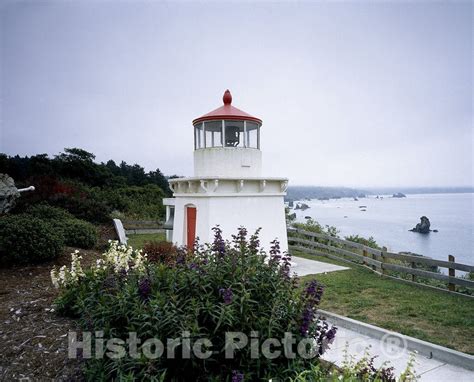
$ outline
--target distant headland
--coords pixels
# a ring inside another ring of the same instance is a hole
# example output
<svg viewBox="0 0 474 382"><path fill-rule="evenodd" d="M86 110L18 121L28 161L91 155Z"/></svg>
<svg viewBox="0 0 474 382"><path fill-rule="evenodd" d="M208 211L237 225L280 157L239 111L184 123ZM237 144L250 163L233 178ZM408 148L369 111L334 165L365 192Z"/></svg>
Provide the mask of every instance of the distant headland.
<svg viewBox="0 0 474 382"><path fill-rule="evenodd" d="M403 197L402 195L410 194L461 193L474 193L474 187L392 187L368 188L360 189L345 187L333 187L311 186L289 186L286 200L293 200L316 199L323 200L345 198L363 198L369 195L393 195L396 197Z"/></svg>

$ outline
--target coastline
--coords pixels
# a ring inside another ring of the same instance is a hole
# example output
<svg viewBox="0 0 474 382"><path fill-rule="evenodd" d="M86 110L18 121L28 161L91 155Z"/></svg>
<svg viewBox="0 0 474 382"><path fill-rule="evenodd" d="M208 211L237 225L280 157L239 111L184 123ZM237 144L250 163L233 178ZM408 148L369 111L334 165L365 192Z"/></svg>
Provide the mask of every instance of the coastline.
<svg viewBox="0 0 474 382"><path fill-rule="evenodd" d="M292 209L296 216L298 222L304 222L307 215L323 225L335 226L340 232L340 236L357 235L367 237L371 236L381 245L387 246L390 250L398 252L410 252L446 261L449 254L454 255L457 261L470 264L474 262L472 255L474 244L473 234L474 200L474 193L465 193L407 194L405 198L394 198L390 195L370 195L364 198L338 198L326 200L311 199L294 202L295 208L298 203L306 203L310 208L305 210ZM428 216L431 221L432 229L439 229L437 233L422 234L408 231L419 222L421 216Z"/></svg>

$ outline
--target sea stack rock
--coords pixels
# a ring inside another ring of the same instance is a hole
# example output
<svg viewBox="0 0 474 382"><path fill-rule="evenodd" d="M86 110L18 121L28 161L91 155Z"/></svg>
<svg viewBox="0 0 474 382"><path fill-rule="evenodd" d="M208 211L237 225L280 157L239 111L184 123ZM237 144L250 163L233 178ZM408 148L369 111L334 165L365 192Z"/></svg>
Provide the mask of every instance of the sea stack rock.
<svg viewBox="0 0 474 382"><path fill-rule="evenodd" d="M430 223L429 219L425 216L422 216L420 219L420 223L419 223L412 229L410 231L419 233L426 234L430 232Z"/></svg>
<svg viewBox="0 0 474 382"><path fill-rule="evenodd" d="M301 210L303 211L310 208L307 204L303 203L301 205Z"/></svg>
<svg viewBox="0 0 474 382"><path fill-rule="evenodd" d="M406 195L400 192L393 194L393 196L391 197L396 198L406 198Z"/></svg>

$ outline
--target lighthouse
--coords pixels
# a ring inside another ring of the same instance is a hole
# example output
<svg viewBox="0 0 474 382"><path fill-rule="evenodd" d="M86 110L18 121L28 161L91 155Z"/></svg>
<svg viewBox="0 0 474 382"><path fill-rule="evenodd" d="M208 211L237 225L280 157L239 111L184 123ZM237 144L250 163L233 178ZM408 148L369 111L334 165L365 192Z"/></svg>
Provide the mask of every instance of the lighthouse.
<svg viewBox="0 0 474 382"><path fill-rule="evenodd" d="M167 239L178 245L192 246L197 237L201 243L212 242L213 238L212 228L218 224L223 231L224 238L230 239L240 226L245 227L250 234L261 227L260 240L262 247L268 249L272 240L279 239L282 251L287 251L287 238L284 202L289 179L262 176L262 145L260 135L262 120L234 107L231 93L227 89L223 96L223 105L207 114L193 120L194 148L194 173L193 177L170 179L169 183L175 197L162 200L166 208L166 219Z"/></svg>

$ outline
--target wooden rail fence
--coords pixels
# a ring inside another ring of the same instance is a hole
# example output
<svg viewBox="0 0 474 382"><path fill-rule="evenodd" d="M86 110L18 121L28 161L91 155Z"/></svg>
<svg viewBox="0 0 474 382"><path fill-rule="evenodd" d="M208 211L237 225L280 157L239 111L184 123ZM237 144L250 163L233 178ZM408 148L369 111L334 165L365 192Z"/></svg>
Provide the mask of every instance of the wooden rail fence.
<svg viewBox="0 0 474 382"><path fill-rule="evenodd" d="M123 220L122 223L125 230L126 234L139 234L158 233L163 232L163 224L161 221L149 220Z"/></svg>
<svg viewBox="0 0 474 382"><path fill-rule="evenodd" d="M411 275L411 280L416 282L418 277L436 280L446 283L449 291L455 291L455 285L461 286L474 289L474 281L454 276L456 270L466 272L474 272L474 266L454 262L455 258L450 255L448 261L437 260L431 258L406 254L388 252L386 248L376 249L357 243L330 236L325 234L315 233L300 229L294 228L288 228L288 240L290 250L298 250L320 256L324 256L333 259L353 264L356 263L367 267L374 271L383 275L388 275L392 272ZM448 268L448 275L424 269L417 269L417 264L433 267ZM408 265L403 265L399 263L405 263ZM397 259L398 263L393 261Z"/></svg>

